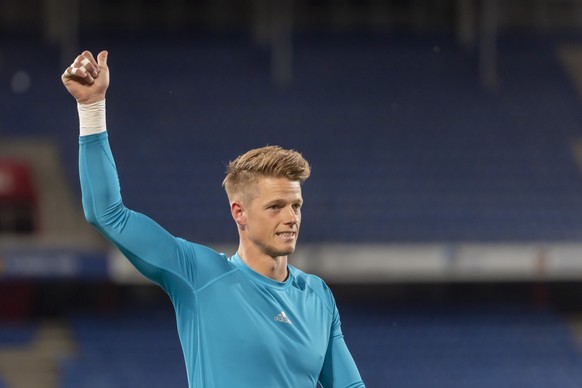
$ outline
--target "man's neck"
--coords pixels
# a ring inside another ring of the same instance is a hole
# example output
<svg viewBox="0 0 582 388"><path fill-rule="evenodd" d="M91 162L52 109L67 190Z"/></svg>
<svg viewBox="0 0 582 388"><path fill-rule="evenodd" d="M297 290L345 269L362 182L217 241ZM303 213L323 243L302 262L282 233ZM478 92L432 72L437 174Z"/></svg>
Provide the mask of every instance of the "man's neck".
<svg viewBox="0 0 582 388"><path fill-rule="evenodd" d="M245 249L241 246L239 246L238 253L242 260L254 271L264 276L279 282L285 281L288 275L288 270L287 266L288 256L283 256L273 257L262 254L257 254Z"/></svg>

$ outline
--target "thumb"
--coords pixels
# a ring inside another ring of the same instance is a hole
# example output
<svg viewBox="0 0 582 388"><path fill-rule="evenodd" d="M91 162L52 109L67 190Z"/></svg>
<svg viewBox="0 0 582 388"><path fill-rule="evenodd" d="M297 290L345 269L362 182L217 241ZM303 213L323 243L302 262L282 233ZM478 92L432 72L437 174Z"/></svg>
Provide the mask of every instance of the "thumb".
<svg viewBox="0 0 582 388"><path fill-rule="evenodd" d="M105 49L104 51L102 51L98 54L97 61L99 66L107 66L107 61L108 53Z"/></svg>

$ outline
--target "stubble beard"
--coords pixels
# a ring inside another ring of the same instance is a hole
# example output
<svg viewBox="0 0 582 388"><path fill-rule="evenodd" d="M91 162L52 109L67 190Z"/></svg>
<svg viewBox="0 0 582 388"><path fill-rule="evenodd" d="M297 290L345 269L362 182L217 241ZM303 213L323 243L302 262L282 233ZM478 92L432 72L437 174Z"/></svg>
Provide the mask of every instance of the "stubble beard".
<svg viewBox="0 0 582 388"><path fill-rule="evenodd" d="M295 251L294 247L284 250L278 250L273 247L267 247L266 250L266 254L273 258L281 257L289 255Z"/></svg>

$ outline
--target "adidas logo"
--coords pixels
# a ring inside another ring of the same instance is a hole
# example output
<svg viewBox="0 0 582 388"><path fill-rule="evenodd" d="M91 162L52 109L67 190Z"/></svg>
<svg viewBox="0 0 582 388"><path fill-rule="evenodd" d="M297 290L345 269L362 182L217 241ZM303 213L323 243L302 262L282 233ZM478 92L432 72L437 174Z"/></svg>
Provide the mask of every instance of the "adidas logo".
<svg viewBox="0 0 582 388"><path fill-rule="evenodd" d="M274 319L275 321L285 323L292 324L291 320L287 317L284 311L282 311L274 317Z"/></svg>

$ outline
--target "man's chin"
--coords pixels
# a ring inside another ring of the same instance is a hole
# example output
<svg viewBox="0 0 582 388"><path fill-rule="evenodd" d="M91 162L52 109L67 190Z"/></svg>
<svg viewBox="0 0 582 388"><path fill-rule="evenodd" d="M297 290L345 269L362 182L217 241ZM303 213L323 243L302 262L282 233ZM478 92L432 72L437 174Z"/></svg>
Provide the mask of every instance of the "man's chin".
<svg viewBox="0 0 582 388"><path fill-rule="evenodd" d="M293 247L289 247L285 249L274 249L270 252L270 256L275 258L276 257L288 256L288 255L292 254L295 250L295 245L291 246Z"/></svg>

